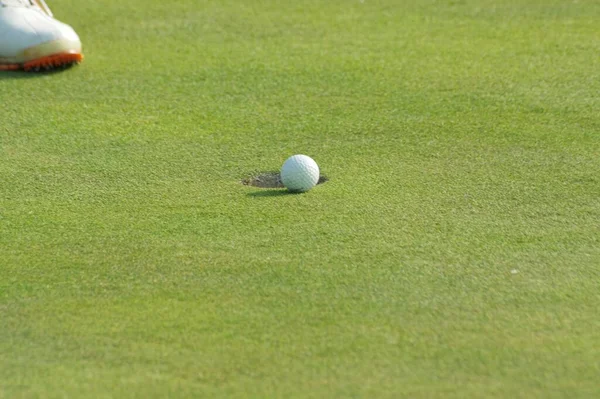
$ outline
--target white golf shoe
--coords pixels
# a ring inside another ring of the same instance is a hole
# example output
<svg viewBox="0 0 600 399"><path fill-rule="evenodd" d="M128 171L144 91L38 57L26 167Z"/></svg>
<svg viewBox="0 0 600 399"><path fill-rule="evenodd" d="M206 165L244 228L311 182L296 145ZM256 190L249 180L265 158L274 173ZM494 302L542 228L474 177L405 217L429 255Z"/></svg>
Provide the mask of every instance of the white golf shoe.
<svg viewBox="0 0 600 399"><path fill-rule="evenodd" d="M52 13L43 0L0 0L0 71L7 70L41 71L65 68L81 62L83 58L81 42L78 36L71 27L53 18Z"/></svg>

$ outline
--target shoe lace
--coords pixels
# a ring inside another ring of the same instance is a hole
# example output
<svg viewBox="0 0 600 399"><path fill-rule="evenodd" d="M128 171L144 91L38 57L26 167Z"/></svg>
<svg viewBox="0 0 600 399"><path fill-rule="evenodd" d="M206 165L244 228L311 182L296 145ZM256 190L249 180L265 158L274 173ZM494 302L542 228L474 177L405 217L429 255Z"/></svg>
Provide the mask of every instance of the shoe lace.
<svg viewBox="0 0 600 399"><path fill-rule="evenodd" d="M53 13L47 5L45 0L0 0L0 7L6 7L10 6L17 7L21 6L22 7L36 7L40 9L49 16L52 17Z"/></svg>
<svg viewBox="0 0 600 399"><path fill-rule="evenodd" d="M49 7L47 5L45 1L46 0L33 0L31 1L35 1L38 5L48 16L53 17L53 14Z"/></svg>

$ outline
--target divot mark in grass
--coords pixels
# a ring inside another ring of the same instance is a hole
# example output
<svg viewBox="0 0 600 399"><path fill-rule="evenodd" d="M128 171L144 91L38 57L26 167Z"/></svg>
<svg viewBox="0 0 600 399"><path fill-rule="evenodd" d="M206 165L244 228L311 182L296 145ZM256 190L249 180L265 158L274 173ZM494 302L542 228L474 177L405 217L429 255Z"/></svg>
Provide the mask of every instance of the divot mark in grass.
<svg viewBox="0 0 600 399"><path fill-rule="evenodd" d="M280 173L278 172L265 172L242 180L241 183L245 185L254 187L263 188L285 188L281 180ZM317 185L323 184L329 180L325 175L320 175Z"/></svg>

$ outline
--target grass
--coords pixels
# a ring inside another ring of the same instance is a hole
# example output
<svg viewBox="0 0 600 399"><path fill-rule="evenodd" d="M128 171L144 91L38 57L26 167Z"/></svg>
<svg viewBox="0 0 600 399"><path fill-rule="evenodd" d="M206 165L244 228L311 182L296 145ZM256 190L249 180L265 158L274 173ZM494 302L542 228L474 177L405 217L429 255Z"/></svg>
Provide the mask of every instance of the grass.
<svg viewBox="0 0 600 399"><path fill-rule="evenodd" d="M138 2L54 0L54 14L75 27L84 42L87 59L81 67L46 76L0 73L0 375L0 398L117 397L232 397L588 398L599 397L600 347L600 176L600 27L600 6L596 1L432 0L399 2L390 0ZM240 181L263 171L276 170L294 152L314 157L330 180L302 196L245 186Z"/></svg>

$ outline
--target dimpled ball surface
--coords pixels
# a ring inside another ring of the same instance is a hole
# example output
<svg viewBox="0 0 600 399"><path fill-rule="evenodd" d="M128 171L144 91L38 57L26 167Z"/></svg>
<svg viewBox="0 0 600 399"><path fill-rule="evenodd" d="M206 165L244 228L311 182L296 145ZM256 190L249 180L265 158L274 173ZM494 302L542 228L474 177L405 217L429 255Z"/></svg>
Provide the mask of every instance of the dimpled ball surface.
<svg viewBox="0 0 600 399"><path fill-rule="evenodd" d="M304 192L309 190L316 185L319 179L319 168L316 162L311 158L305 155L294 155L287 159L284 163L281 169L281 180L285 187L294 192Z"/></svg>

